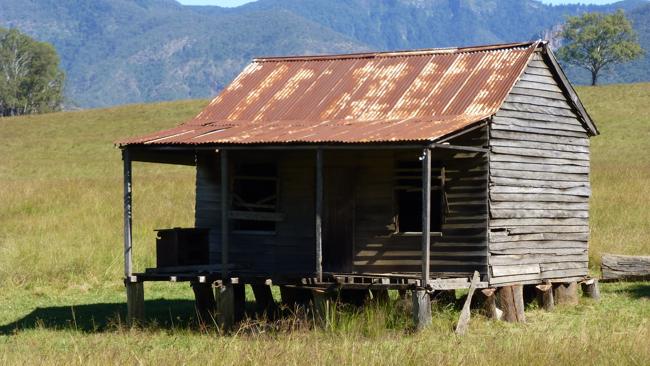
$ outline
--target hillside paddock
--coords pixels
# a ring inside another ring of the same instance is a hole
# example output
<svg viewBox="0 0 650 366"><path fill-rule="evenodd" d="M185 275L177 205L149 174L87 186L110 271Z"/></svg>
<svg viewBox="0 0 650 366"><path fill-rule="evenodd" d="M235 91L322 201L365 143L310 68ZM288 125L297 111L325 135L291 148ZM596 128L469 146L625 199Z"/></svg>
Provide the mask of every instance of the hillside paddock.
<svg viewBox="0 0 650 366"><path fill-rule="evenodd" d="M456 338L451 330L459 315L457 305L440 306L434 313L433 326L421 333L411 334L408 306L395 300L387 305L358 309L340 308L328 328L313 330L308 316L298 313L279 322L247 321L235 335L221 336L213 329L201 329L195 324L191 290L187 284L147 284L145 289L149 324L138 330L124 326L125 296L122 284L122 168L119 151L111 145L115 139L172 126L200 111L206 100L127 106L108 109L0 119L0 338L0 363L5 364L179 364L402 364L429 363L460 364L650 364L650 283L602 284L603 299L600 304L584 299L578 307L559 308L552 314L531 307L527 312L527 324L511 324L489 321L476 313L465 338ZM581 88L579 92L602 134L592 139L592 181L590 260L592 275L597 275L602 252L650 255L650 83ZM154 228L193 225L193 168L136 163L134 167L134 266L137 271L154 264Z"/></svg>

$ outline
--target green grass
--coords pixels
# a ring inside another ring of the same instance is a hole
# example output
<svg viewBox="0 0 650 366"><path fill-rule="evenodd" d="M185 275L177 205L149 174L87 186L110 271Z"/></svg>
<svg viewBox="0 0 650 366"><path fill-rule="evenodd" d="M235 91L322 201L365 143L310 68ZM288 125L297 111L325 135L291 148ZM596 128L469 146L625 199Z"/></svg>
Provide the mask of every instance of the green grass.
<svg viewBox="0 0 650 366"><path fill-rule="evenodd" d="M124 291L120 281L122 270L122 169L119 151L111 143L119 138L173 126L196 113L207 101L182 101L171 103L127 106L109 109L0 119L0 363L6 364L133 363L157 364L198 363L252 364L382 364L438 362L448 364L486 363L573 364L650 364L650 283L603 285L603 303L597 304L585 300L576 308L562 308L551 315L531 308L526 325L502 324L474 316L468 336L458 339L450 331L459 312L453 307L435 312L433 327L422 333L412 335L408 329L408 312L393 303L390 309L341 310L336 323L326 330L315 330L295 316L293 326L250 323L236 336L219 336L213 331L201 332L195 325L189 286L181 284L148 284L146 290L149 326L141 330L123 327ZM602 134L592 140L592 183L590 261L596 275L601 253L650 254L650 83L578 89ZM135 266L137 270L154 264L153 228L193 225L193 172L192 168L138 163L134 167L134 218Z"/></svg>

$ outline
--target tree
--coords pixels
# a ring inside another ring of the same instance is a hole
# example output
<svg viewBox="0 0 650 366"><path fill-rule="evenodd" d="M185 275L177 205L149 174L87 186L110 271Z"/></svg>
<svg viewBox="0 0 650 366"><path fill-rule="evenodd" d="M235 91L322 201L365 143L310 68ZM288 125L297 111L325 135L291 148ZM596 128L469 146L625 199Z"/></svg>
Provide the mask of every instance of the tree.
<svg viewBox="0 0 650 366"><path fill-rule="evenodd" d="M599 73L613 64L628 62L641 56L644 53L637 40L637 35L621 9L616 12L608 15L597 13L586 13L581 16L569 17L561 32L561 36L566 44L557 51L559 58L569 64L584 68L590 71L592 76L592 85L596 85Z"/></svg>
<svg viewBox="0 0 650 366"><path fill-rule="evenodd" d="M9 30L0 28L0 116L10 116L26 114L50 112L60 110L63 100L63 93L64 73L59 67L59 58L54 48L48 43L36 41L14 29Z"/></svg>

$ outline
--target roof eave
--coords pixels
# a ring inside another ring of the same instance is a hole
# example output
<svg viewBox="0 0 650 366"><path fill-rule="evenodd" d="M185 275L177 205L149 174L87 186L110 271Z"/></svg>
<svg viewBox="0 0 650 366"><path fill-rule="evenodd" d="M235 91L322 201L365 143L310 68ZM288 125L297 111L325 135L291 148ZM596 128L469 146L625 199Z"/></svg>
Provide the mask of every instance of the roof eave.
<svg viewBox="0 0 650 366"><path fill-rule="evenodd" d="M577 112L579 117L582 121L591 136L599 135L600 133L592 119L586 110L578 95L558 62L548 43L544 42L542 48L542 56L547 60L552 72L556 75L561 87L566 94L570 102Z"/></svg>

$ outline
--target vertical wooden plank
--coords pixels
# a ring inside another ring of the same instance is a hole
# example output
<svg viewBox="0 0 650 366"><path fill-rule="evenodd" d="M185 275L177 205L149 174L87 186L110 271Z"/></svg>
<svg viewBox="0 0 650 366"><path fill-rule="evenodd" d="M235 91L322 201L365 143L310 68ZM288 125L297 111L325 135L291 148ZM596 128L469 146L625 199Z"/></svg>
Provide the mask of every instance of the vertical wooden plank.
<svg viewBox="0 0 650 366"><path fill-rule="evenodd" d="M323 149L316 149L316 192L315 215L315 233L316 255L316 271L319 281L322 281L322 226L323 204Z"/></svg>
<svg viewBox="0 0 650 366"><path fill-rule="evenodd" d="M221 199L221 255L222 277L225 280L228 275L228 269L229 233L229 220L228 216L229 206L229 197L228 154L228 150L220 149L220 169Z"/></svg>
<svg viewBox="0 0 650 366"><path fill-rule="evenodd" d="M127 278L132 275L132 165L130 155L127 149L122 149L122 155L124 167L124 237L124 274Z"/></svg>
<svg viewBox="0 0 650 366"><path fill-rule="evenodd" d="M431 197L431 150L427 148L423 149L422 172L422 286L426 289L430 276L430 231Z"/></svg>
<svg viewBox="0 0 650 366"><path fill-rule="evenodd" d="M460 335L464 335L467 331L469 324L471 315L470 311L470 307L475 290L477 285L480 280L480 276L478 271L474 271L469 290L466 300L462 309L455 331L456 334Z"/></svg>

